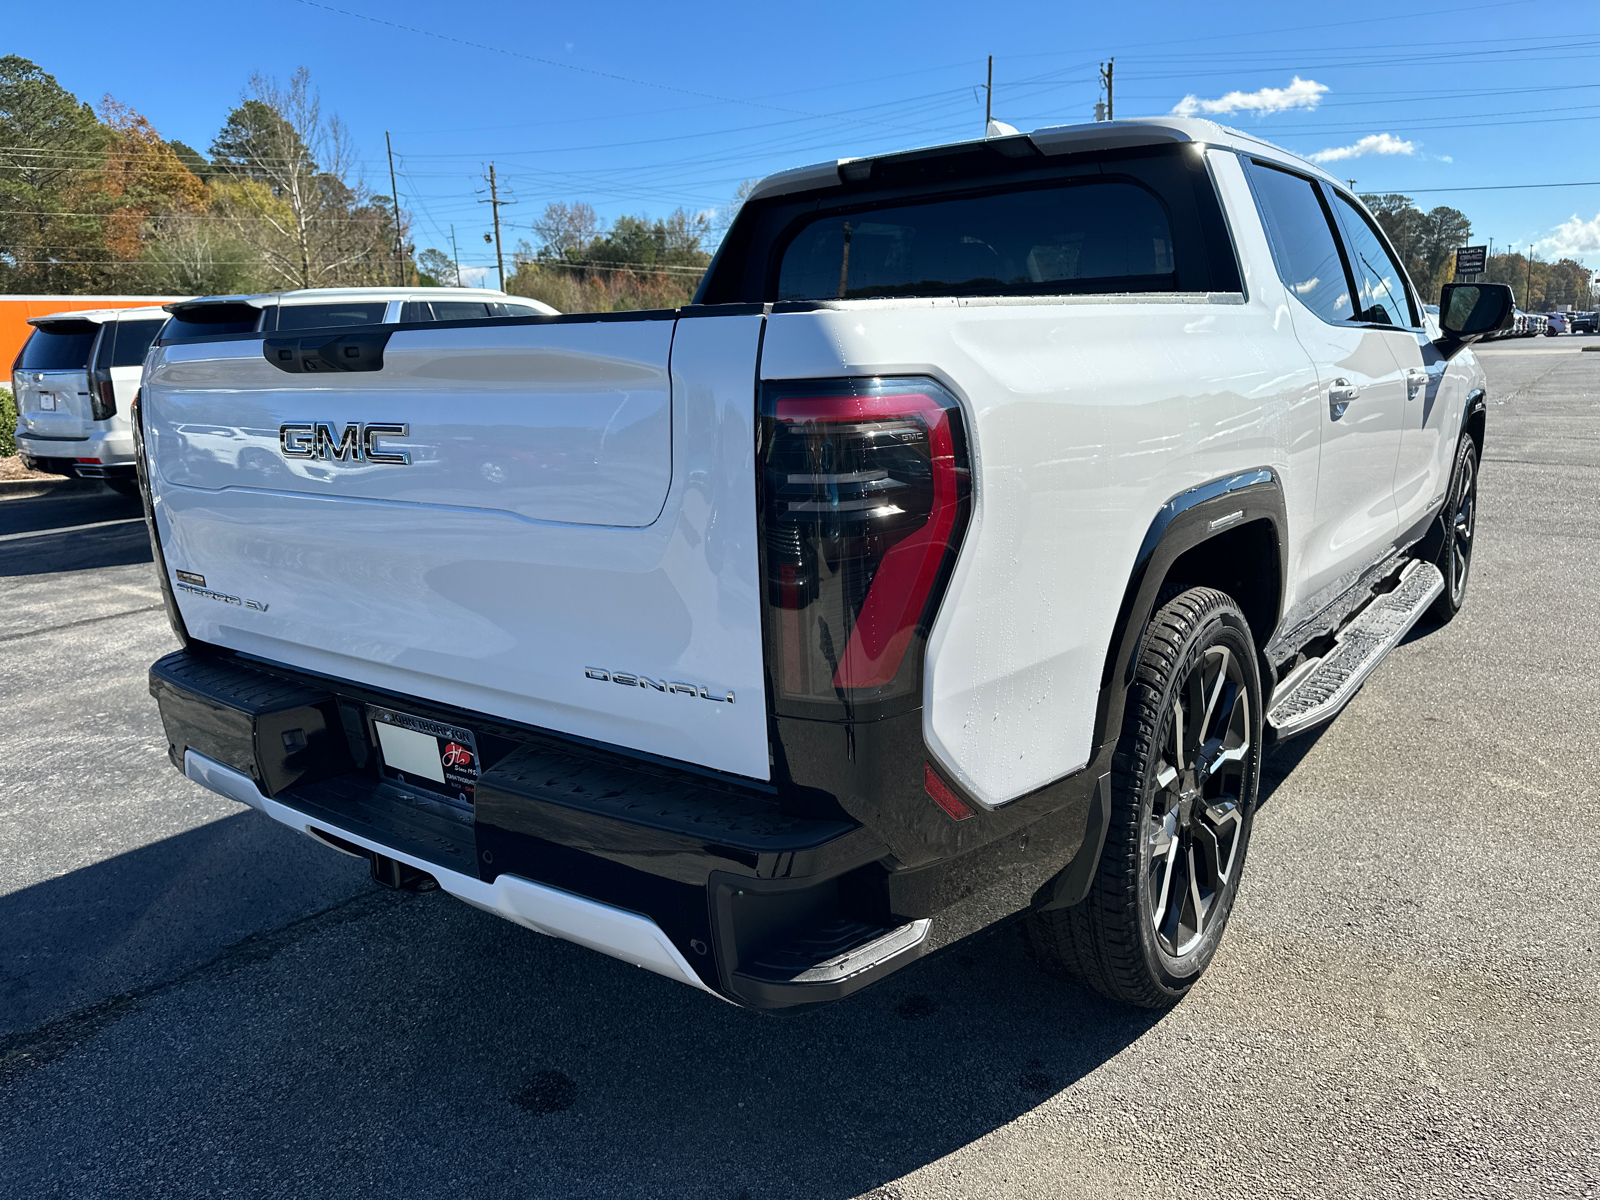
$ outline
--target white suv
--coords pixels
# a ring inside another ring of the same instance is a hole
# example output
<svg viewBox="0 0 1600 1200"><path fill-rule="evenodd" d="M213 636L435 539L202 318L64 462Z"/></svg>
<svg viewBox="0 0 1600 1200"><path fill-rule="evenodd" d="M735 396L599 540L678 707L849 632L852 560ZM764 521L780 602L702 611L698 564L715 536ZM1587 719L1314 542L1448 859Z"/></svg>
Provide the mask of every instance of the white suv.
<svg viewBox="0 0 1600 1200"><path fill-rule="evenodd" d="M463 288L321 288L272 293L208 297L197 303L184 305L162 340L213 333L268 333L368 325L561 315L555 309L539 301L487 289Z"/></svg>
<svg viewBox="0 0 1600 1200"><path fill-rule="evenodd" d="M136 496L134 441L128 414L148 349L169 317L159 306L133 308L60 313L31 319L34 329L18 358L11 378L18 409L17 448L26 465L54 473L104 479L112 488Z"/></svg>

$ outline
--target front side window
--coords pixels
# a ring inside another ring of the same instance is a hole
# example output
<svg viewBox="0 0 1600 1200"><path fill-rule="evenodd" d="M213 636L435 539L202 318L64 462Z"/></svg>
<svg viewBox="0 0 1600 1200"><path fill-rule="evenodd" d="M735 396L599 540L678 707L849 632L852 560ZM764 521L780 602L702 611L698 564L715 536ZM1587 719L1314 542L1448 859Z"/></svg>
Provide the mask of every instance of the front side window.
<svg viewBox="0 0 1600 1200"><path fill-rule="evenodd" d="M778 275L778 301L879 297L1149 292L1178 290L1171 225L1163 204L1149 189L1129 181L1093 181L820 215L803 225L784 248Z"/></svg>
<svg viewBox="0 0 1600 1200"><path fill-rule="evenodd" d="M1355 313L1348 277L1335 234L1313 181L1256 161L1250 177L1281 281L1312 313L1332 324L1351 320Z"/></svg>
<svg viewBox="0 0 1600 1200"><path fill-rule="evenodd" d="M1391 326L1410 327L1418 324L1407 293L1403 271L1391 256L1366 216L1343 195L1335 193L1335 204L1343 223L1358 291L1358 312L1354 319Z"/></svg>
<svg viewBox="0 0 1600 1200"><path fill-rule="evenodd" d="M497 315L493 311L493 306L483 302L469 301L443 301L435 300L430 302L434 320L443 321L478 320Z"/></svg>

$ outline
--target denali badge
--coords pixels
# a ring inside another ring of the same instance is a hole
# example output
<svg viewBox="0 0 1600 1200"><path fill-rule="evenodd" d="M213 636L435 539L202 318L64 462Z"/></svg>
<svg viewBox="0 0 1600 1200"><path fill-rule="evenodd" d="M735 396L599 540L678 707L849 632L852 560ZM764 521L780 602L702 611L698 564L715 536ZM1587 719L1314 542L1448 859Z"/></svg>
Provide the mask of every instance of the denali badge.
<svg viewBox="0 0 1600 1200"><path fill-rule="evenodd" d="M409 436L409 424L354 424L345 426L336 434L334 425L328 421L306 424L283 424L279 431L281 453L288 459L320 459L358 462L364 460L376 464L409 465L410 452L387 452L377 448L377 438Z"/></svg>
<svg viewBox="0 0 1600 1200"><path fill-rule="evenodd" d="M682 694L707 700L732 704L735 698L733 691L728 691L723 695L714 694L708 688L679 681L656 681L645 676L623 672L613 672L592 667L584 669L586 677L596 681L616 683L628 687L636 687L655 690L663 693Z"/></svg>

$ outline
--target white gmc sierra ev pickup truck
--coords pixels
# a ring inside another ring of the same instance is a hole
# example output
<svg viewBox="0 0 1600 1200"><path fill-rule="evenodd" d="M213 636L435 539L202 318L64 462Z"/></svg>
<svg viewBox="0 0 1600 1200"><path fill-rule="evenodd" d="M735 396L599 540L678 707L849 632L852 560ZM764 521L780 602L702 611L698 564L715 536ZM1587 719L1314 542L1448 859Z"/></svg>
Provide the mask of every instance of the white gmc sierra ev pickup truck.
<svg viewBox="0 0 1600 1200"><path fill-rule="evenodd" d="M1434 324L1368 212L1333 177L1279 149L1205 121L1174 119L1074 126L805 168L768 178L743 208L690 306L664 311L256 332L256 313L227 300L183 303L147 363L137 421L150 530L179 649L150 670L174 765L191 779L357 857L389 886L445 892L754 1009L794 1009L846 995L979 928L1025 913L1038 954L1115 998L1160 1007L1186 994L1216 952L1246 858L1264 742L1328 721L1425 610L1447 621L1462 603L1472 551L1485 379L1467 344L1510 319L1510 291L1498 285L1447 286Z"/></svg>

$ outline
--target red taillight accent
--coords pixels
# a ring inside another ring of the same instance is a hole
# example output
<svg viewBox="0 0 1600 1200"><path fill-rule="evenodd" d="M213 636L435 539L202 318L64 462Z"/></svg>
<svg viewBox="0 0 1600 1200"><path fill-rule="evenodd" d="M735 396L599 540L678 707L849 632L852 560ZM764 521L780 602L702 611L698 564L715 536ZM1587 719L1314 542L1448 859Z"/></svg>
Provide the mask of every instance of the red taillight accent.
<svg viewBox="0 0 1600 1200"><path fill-rule="evenodd" d="M76 462L86 464L100 464L101 460L97 458L83 458L81 457L76 459Z"/></svg>
<svg viewBox="0 0 1600 1200"><path fill-rule="evenodd" d="M854 425L919 418L927 430L933 492L931 508L923 527L893 544L881 558L831 682L841 688L881 687L893 682L938 574L960 504L949 413L927 394L911 393L829 397L784 397L777 402L778 422Z"/></svg>
<svg viewBox="0 0 1600 1200"><path fill-rule="evenodd" d="M767 643L779 708L801 703L805 715L827 716L814 706L848 704L859 720L867 716L860 706L893 700L903 706L920 700L920 644L965 524L969 473L959 404L932 380L869 380L767 385L763 399L763 518L766 559Z"/></svg>
<svg viewBox="0 0 1600 1200"><path fill-rule="evenodd" d="M933 770L931 766L925 763L925 791L944 812L954 820L961 821L974 816L973 811L955 795Z"/></svg>

